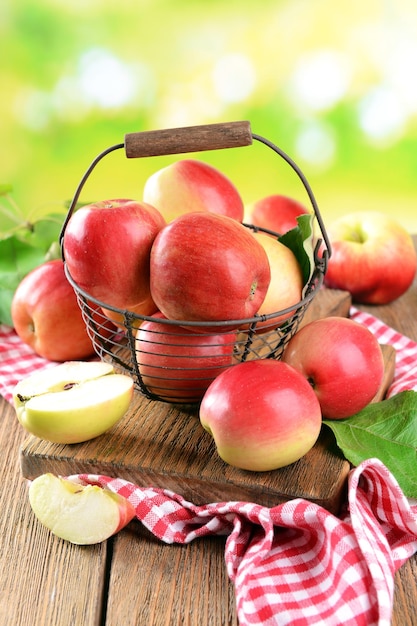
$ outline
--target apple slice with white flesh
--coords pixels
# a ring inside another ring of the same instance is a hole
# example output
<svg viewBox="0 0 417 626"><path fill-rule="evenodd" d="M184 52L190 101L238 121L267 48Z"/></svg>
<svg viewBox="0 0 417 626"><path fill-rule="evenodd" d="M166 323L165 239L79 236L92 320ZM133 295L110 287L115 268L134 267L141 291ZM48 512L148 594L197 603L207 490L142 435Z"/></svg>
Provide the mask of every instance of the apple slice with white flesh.
<svg viewBox="0 0 417 626"><path fill-rule="evenodd" d="M29 487L29 501L33 511L38 520L55 535L74 544L83 545L90 545L102 542L118 532L130 522L135 515L135 510L130 501L118 494L102 488L97 485L83 485L50 473L46 473L35 478Z"/></svg>
<svg viewBox="0 0 417 626"><path fill-rule="evenodd" d="M37 372L18 382L14 389L13 396L14 405L19 422L30 433L42 439L56 443L69 444L84 442L102 434L118 422L128 410L133 394L133 381L129 376L116 373L111 364L98 361L87 362L81 361L69 361L50 369Z"/></svg>

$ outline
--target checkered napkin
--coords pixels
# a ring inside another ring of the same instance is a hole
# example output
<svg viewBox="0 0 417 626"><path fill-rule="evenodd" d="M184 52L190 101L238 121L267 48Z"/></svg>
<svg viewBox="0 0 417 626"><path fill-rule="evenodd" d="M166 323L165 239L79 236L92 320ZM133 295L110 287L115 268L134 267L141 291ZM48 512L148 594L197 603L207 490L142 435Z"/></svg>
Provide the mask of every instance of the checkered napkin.
<svg viewBox="0 0 417 626"><path fill-rule="evenodd" d="M158 538L167 543L187 543L204 535L226 535L225 559L229 577L234 582L238 617L241 625L343 626L389 626L391 620L394 572L417 551L417 506L406 499L394 477L378 459L369 459L350 471L348 482L348 507L337 517L315 504L302 499L295 499L272 508L245 502L214 503L197 506L168 490L138 487L130 482L105 476L80 474L69 478L83 484L97 484L127 497L135 506L137 518ZM351 317L369 328L381 343L392 344L396 350L396 368L393 382L388 391L389 397L406 389L417 389L417 344L375 318L352 307ZM55 365L38 357L22 344L11 329L0 325L0 393L11 402L13 388L18 380L35 370Z"/></svg>
<svg viewBox="0 0 417 626"><path fill-rule="evenodd" d="M153 534L164 542L185 544L205 535L226 535L225 559L229 577L234 582L238 617L240 625L337 626L388 626L391 622L394 572L417 551L417 506L411 506L394 478L378 459L369 459L350 472L348 494L349 506L339 519L321 507L302 499L295 499L272 508L245 502L226 502L196 506L169 490L139 488L127 481L103 476L85 474L68 478L83 484L95 484L123 495L134 505L137 517Z"/></svg>

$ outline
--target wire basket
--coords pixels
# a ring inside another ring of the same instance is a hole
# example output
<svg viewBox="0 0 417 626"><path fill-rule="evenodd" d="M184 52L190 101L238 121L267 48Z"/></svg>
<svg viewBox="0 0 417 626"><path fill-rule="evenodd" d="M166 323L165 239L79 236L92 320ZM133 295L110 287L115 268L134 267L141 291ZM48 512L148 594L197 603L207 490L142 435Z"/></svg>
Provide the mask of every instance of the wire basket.
<svg viewBox="0 0 417 626"><path fill-rule="evenodd" d="M66 274L76 293L86 326L96 353L102 360L110 362L133 378L136 388L149 399L178 404L198 405L211 381L225 369L241 362L256 359L280 359L288 342L297 331L307 309L323 283L331 248L319 210L310 185L297 165L285 152L263 137L252 133L248 122L232 122L127 134L124 142L110 147L95 158L81 180L69 208L60 236L62 251L66 226L75 209L84 184L100 160L112 151L124 148L127 158L147 157L246 146L251 145L254 140L263 143L286 161L299 177L308 195L320 233L315 239L313 254L314 264L308 283L304 286L302 298L296 305L270 314L243 319L211 322L182 321L162 319L157 315L146 316L112 306L93 297L82 289L73 279L65 262ZM246 223L245 227L277 236L280 234ZM119 320L114 327L114 316Z"/></svg>

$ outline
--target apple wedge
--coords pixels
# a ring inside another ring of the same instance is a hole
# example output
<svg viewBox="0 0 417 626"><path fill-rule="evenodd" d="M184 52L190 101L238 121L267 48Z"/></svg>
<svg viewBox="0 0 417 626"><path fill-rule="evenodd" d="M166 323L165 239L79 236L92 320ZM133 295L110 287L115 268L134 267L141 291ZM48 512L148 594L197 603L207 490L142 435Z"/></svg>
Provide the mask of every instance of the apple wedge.
<svg viewBox="0 0 417 626"><path fill-rule="evenodd" d="M104 541L116 533L129 523L135 515L134 506L125 497L95 485L84 486L46 472L32 481L29 488L29 501L33 511L38 520L55 535L74 544L83 545L90 545Z"/></svg>
<svg viewBox="0 0 417 626"><path fill-rule="evenodd" d="M18 420L27 431L38 437L55 443L70 444L83 442L101 435L119 421L127 411L133 395L133 380L127 375L117 374L111 364L97 361L92 362L70 361L49 369L35 373L19 382L14 388L13 399Z"/></svg>

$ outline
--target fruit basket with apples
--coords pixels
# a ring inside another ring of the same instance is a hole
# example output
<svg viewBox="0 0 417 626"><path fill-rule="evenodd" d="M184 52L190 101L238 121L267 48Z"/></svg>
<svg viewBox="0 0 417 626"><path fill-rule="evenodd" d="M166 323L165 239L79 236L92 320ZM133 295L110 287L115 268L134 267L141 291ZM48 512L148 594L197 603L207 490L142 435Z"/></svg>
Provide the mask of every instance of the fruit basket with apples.
<svg viewBox="0 0 417 626"><path fill-rule="evenodd" d="M252 133L249 122L233 122L126 134L123 142L110 147L95 158L78 185L62 228L60 240L66 274L75 291L97 355L131 375L138 390L152 400L184 404L198 404L212 380L223 370L243 361L258 359L280 359L287 343L297 330L308 307L322 285L331 248L312 189L297 164L280 148L262 136ZM247 223L233 212L237 191L229 180L211 166L188 159L176 162L179 168L156 178L144 189L144 201L119 199L78 207L82 189L97 164L110 152L124 148L127 159L200 152L253 145L254 140L269 148L294 170L308 195L313 210L298 218L298 225L285 234ZM199 209L198 184L217 187L219 204L229 202L230 207L218 212ZM183 204L191 197L191 208L172 218L167 218L157 202L164 195L169 198L178 195ZM210 171L198 171L199 166Z"/></svg>

